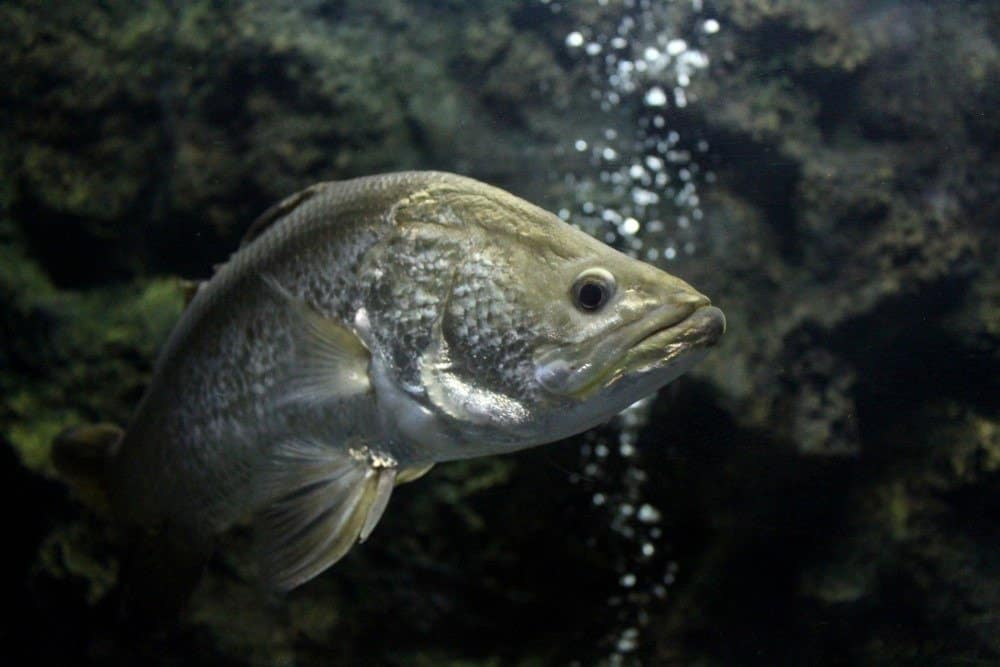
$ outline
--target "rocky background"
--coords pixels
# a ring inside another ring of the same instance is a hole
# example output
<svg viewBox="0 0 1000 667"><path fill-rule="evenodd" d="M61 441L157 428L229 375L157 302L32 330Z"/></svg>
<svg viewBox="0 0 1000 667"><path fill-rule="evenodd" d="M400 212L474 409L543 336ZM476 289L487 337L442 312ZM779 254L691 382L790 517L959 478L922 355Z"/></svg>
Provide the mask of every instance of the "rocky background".
<svg viewBox="0 0 1000 667"><path fill-rule="evenodd" d="M624 419L578 439L508 457L438 467L418 483L400 488L375 537L327 574L283 600L267 600L252 584L248 537L238 531L215 559L177 627L154 635L133 631L119 618L118 559L107 524L84 508L55 477L48 454L52 437L66 425L99 420L126 422L149 377L155 351L183 307L179 277L202 278L233 249L250 220L274 201L315 181L407 168L449 169L494 182L554 210L577 203L571 174L587 168L568 146L589 129L636 123L635 104L602 111L593 101L594 65L567 44L573 29L615 25L650 2L208 0L82 3L11 0L0 5L0 484L7 502L0 653L9 664L301 664L471 665L626 664L992 664L1000 660L1000 353L1000 284L997 248L1000 214L998 10L992 2L743 0L663 3L671 30L690 35L708 18L722 28L700 44L711 64L687 88L692 105L664 109L667 126L710 145L703 161L715 176L700 192L705 216L694 251L664 265L711 295L730 320L725 342L698 370L659 395L641 420ZM618 517L624 499L647 507L656 554L635 552L634 531ZM583 467L602 446L606 452L598 475Z"/></svg>

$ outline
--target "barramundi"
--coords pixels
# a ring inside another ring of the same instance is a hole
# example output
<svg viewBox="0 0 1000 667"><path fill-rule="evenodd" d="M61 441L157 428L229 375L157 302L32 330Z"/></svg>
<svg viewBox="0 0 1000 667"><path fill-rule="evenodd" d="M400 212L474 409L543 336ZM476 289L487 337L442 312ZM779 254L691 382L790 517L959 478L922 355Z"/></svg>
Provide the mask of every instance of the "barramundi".
<svg viewBox="0 0 1000 667"><path fill-rule="evenodd" d="M262 578L274 589L287 591L317 576L373 532L397 484L418 478L437 463L518 450L559 440L597 425L687 371L725 331L724 314L685 281L614 250L549 213L505 191L465 177L441 172L407 172L316 184L275 205L253 224L240 248L196 293L163 348L147 391L126 431L81 429L62 438L56 457L72 460L72 442L95 438L110 445L103 474L110 508L120 524L148 535L163 535L199 554L235 524L251 520L260 546Z"/></svg>

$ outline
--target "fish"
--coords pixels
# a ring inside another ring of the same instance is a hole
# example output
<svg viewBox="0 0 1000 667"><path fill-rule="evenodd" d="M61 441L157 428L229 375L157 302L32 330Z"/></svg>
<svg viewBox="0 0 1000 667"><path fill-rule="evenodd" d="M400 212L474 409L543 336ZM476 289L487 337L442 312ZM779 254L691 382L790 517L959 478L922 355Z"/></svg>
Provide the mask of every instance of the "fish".
<svg viewBox="0 0 1000 667"><path fill-rule="evenodd" d="M237 252L198 288L162 349L146 392L125 432L104 426L67 433L54 451L65 461L72 461L75 443L88 442L78 458L94 469L94 452L106 447L103 482L114 519L145 534L167 535L193 553L202 554L227 530L250 521L257 539L262 581L273 591L287 592L315 578L373 533L397 485L418 479L438 463L511 452L564 439L606 421L689 370L726 331L723 312L683 280L615 250L550 213L503 190L457 174L419 170L318 183L276 204L252 224Z"/></svg>

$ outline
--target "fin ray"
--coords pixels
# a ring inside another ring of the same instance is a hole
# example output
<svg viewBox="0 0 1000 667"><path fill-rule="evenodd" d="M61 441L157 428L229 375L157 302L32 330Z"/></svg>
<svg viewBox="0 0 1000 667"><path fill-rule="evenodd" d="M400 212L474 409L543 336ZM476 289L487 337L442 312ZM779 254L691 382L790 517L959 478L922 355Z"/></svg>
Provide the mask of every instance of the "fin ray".
<svg viewBox="0 0 1000 667"><path fill-rule="evenodd" d="M384 513L391 495L392 490L395 485L396 473L391 474L377 474L377 478L370 507L366 513L365 520L362 526L359 536L359 542L364 542L372 532Z"/></svg>
<svg viewBox="0 0 1000 667"><path fill-rule="evenodd" d="M280 445L262 479L262 487L269 495L269 504L258 516L258 537L264 577L272 589L288 591L313 578L342 558L356 542L362 541L370 535L387 507L397 476L396 462L390 457L372 451L364 445L343 449L305 440L299 440Z"/></svg>
<svg viewBox="0 0 1000 667"><path fill-rule="evenodd" d="M293 344L295 349L294 360L288 370L288 379L280 402L303 402L309 404L321 403L332 399L371 392L371 385L369 375L370 353L359 337L347 326L321 314L304 302L291 294L269 276L264 276L264 280L279 301L288 307L293 317Z"/></svg>

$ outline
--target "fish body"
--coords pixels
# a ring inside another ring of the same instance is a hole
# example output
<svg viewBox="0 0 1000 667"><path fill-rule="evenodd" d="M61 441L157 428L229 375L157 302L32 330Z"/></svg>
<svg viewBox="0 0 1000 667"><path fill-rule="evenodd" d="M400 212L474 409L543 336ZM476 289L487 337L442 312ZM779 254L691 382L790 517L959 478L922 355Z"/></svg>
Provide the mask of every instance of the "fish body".
<svg viewBox="0 0 1000 667"><path fill-rule="evenodd" d="M438 462L512 451L557 440L596 425L686 371L724 331L723 314L684 281L611 249L553 215L502 190L460 176L436 172L409 172L315 185L277 205L252 226L249 239L196 294L163 349L150 386L107 468L110 503L119 520L129 526L157 526L192 543L208 542L241 519L254 518L262 548L264 577L277 589L288 590L319 574L374 529L396 484L416 478Z"/></svg>

